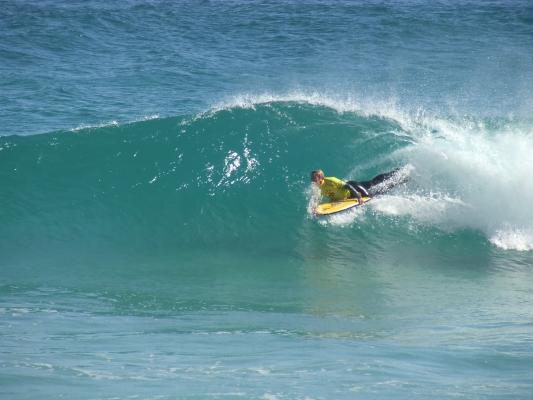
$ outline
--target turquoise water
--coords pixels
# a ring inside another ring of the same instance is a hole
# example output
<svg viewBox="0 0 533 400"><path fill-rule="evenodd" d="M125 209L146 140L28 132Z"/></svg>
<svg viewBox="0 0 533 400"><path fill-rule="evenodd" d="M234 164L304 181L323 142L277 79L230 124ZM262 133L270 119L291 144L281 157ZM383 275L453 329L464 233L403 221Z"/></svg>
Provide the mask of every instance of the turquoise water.
<svg viewBox="0 0 533 400"><path fill-rule="evenodd" d="M533 388L533 215L531 90L533 83L533 9L528 2L179 2L7 2L0 12L0 395L5 399L61 398L100 399L530 399ZM318 220L309 212L317 198L309 184L309 171L318 168L344 179L365 179L399 166L407 182L358 210Z"/></svg>

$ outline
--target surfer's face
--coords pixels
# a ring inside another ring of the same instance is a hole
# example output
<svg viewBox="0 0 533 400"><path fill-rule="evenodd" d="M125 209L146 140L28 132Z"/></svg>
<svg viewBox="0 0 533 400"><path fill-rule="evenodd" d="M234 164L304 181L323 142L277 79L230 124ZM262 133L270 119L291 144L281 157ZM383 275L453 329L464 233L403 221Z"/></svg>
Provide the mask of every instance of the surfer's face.
<svg viewBox="0 0 533 400"><path fill-rule="evenodd" d="M323 176L321 176L317 174L318 175L313 176L313 181L316 185L321 186L322 183L324 179Z"/></svg>
<svg viewBox="0 0 533 400"><path fill-rule="evenodd" d="M324 174L322 170L316 170L311 172L311 181L317 185L317 186L321 186L324 180Z"/></svg>

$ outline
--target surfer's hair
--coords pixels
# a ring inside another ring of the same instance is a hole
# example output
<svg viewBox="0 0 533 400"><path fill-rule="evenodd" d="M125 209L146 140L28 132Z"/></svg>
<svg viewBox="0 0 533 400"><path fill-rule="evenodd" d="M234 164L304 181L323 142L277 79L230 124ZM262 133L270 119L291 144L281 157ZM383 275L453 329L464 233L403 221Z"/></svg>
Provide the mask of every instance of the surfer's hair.
<svg viewBox="0 0 533 400"><path fill-rule="evenodd" d="M314 181L316 176L324 177L324 172L322 170L318 169L319 170L313 170L311 173L311 181Z"/></svg>

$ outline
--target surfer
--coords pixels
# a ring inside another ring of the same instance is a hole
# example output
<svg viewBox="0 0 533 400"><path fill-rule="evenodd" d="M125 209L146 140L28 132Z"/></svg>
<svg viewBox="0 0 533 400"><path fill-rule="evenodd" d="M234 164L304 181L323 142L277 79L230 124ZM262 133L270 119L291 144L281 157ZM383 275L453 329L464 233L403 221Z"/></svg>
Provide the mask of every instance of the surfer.
<svg viewBox="0 0 533 400"><path fill-rule="evenodd" d="M344 181L335 177L325 177L323 170L315 170L311 172L311 181L319 187L323 196L328 197L331 202L340 201L352 198L358 198L359 204L363 204L363 197L370 197L384 193L400 182L392 182L388 185L381 185L386 181L393 177L400 169L398 169L378 175L370 180L361 182L355 181Z"/></svg>

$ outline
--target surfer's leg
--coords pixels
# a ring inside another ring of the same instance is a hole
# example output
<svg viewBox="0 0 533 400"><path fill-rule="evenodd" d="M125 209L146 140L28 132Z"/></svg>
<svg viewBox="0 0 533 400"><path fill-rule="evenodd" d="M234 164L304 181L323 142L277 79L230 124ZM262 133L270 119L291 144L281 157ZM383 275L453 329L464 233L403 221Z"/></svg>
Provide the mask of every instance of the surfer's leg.
<svg viewBox="0 0 533 400"><path fill-rule="evenodd" d="M395 170L378 175L373 178L369 181L370 185L370 187L377 185L389 179L395 174L399 171L399 169L395 169Z"/></svg>
<svg viewBox="0 0 533 400"><path fill-rule="evenodd" d="M392 180L383 185L383 183L391 179L399 170L398 168L388 172L384 173L376 176L369 181L361 182L361 185L367 188L372 194L372 195L383 194L392 189L392 188L405 181L404 179L396 180Z"/></svg>
<svg viewBox="0 0 533 400"><path fill-rule="evenodd" d="M363 186L361 182L353 181L347 181L347 184L351 185L354 189L355 189L363 196L368 197L370 196L367 190L367 187Z"/></svg>

